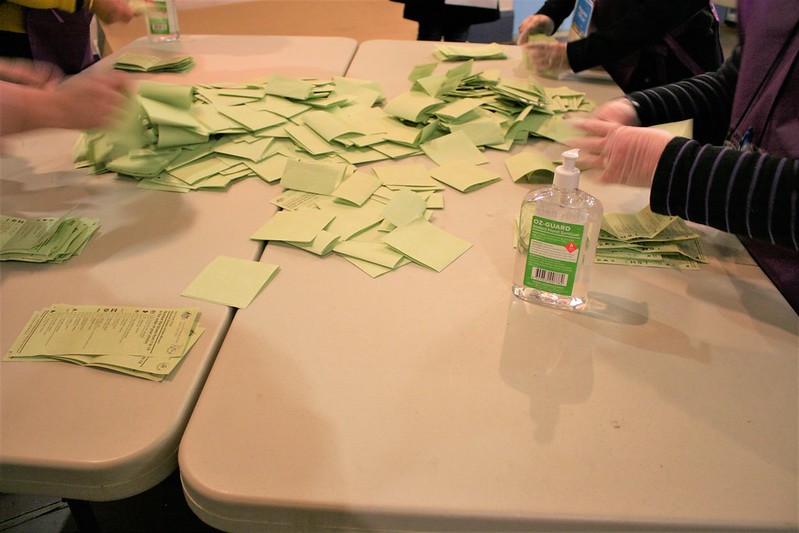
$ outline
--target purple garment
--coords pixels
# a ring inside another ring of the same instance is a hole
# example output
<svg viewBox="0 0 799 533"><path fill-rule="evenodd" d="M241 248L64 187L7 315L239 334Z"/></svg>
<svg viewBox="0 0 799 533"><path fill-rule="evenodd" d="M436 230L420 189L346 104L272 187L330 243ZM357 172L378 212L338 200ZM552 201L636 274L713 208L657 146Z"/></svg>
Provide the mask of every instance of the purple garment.
<svg viewBox="0 0 799 533"><path fill-rule="evenodd" d="M799 35L799 6L796 0L740 0L738 14L742 47L743 52L730 123L733 134L733 143L738 143L746 131L751 128L752 142L754 146L770 154L785 157L799 157L799 64Z"/></svg>
<svg viewBox="0 0 799 533"><path fill-rule="evenodd" d="M740 0L738 13L743 53L731 120L734 142L739 142L745 131L750 127L753 146L776 156L799 158L799 72L797 65L799 57L799 11L796 0ZM740 238L743 244L793 308L799 315L799 252L750 239Z"/></svg>
<svg viewBox="0 0 799 533"><path fill-rule="evenodd" d="M94 62L90 34L90 25L93 14L84 8L74 13L69 13L55 9L26 9L26 30L30 44L33 60L48 62L57 66L66 74L75 74L89 66Z"/></svg>

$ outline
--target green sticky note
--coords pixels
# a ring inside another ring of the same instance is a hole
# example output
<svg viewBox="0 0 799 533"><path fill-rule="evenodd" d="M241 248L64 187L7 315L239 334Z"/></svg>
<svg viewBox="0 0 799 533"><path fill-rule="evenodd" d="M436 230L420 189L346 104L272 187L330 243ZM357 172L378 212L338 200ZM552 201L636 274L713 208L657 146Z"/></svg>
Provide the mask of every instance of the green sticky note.
<svg viewBox="0 0 799 533"><path fill-rule="evenodd" d="M271 264L224 256L219 256L206 266L194 281L182 292L182 296L226 305L238 308L246 308L271 280L278 270L279 266Z"/></svg>

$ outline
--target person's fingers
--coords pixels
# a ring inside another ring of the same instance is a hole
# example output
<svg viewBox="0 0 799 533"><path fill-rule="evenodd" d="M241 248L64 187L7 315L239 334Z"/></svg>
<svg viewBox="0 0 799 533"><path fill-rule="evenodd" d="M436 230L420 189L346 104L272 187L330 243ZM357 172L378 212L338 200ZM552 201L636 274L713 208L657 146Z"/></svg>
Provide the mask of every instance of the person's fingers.
<svg viewBox="0 0 799 533"><path fill-rule="evenodd" d="M575 137L567 140L566 143L569 146L580 149L580 159L583 155L594 154L600 154L602 150L605 139L604 137L588 136L583 136L579 137Z"/></svg>
<svg viewBox="0 0 799 533"><path fill-rule="evenodd" d="M604 137L608 135L613 131L619 128L620 124L614 122L592 119L576 119L570 122L579 130L591 135Z"/></svg>

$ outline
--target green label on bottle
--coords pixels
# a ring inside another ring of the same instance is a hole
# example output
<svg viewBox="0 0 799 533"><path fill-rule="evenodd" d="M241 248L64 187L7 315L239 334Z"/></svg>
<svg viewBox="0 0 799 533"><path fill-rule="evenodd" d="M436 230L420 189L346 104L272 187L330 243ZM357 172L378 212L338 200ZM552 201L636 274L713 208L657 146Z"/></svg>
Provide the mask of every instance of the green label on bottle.
<svg viewBox="0 0 799 533"><path fill-rule="evenodd" d="M535 216L532 220L530 239L524 277L524 285L531 288L562 295L571 296L577 269L581 243L584 231L584 226L577 224L571 224Z"/></svg>
<svg viewBox="0 0 799 533"><path fill-rule="evenodd" d="M171 33L170 28L170 24L166 2L164 1L155 1L150 3L152 11L148 15L148 20L150 33L157 35L167 35Z"/></svg>

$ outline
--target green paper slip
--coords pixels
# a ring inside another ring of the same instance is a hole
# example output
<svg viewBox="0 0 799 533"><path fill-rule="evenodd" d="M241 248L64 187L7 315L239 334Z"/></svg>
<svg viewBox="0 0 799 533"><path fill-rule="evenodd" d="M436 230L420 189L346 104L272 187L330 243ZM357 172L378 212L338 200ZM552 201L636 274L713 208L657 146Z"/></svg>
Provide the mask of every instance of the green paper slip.
<svg viewBox="0 0 799 533"><path fill-rule="evenodd" d="M339 242L341 237L337 234L326 230L321 230L310 243L306 243L288 242L288 244L320 256L324 256L330 253Z"/></svg>
<svg viewBox="0 0 799 533"><path fill-rule="evenodd" d="M299 243L311 243L318 233L327 227L334 218L333 214L314 209L302 209L297 211L278 211L249 238L253 240L276 241L283 241Z"/></svg>
<svg viewBox="0 0 799 533"><path fill-rule="evenodd" d="M466 163L452 163L435 168L431 170L432 177L437 180L464 193L471 192L500 180L501 176L495 172Z"/></svg>
<svg viewBox="0 0 799 533"><path fill-rule="evenodd" d="M192 85L165 83L145 80L141 80L138 86L138 94L152 100L156 100L174 107L182 109L189 109L193 103L194 88Z"/></svg>
<svg viewBox="0 0 799 533"><path fill-rule="evenodd" d="M114 69L136 72L184 72L189 70L194 66L195 62L191 56L183 55L167 57L159 57L151 55L128 52L122 54L114 63Z"/></svg>
<svg viewBox="0 0 799 533"><path fill-rule="evenodd" d="M313 94L314 85L308 81L279 76L274 76L263 86L266 94L288 98L295 100L308 100Z"/></svg>
<svg viewBox="0 0 799 533"><path fill-rule="evenodd" d="M491 43L480 46L450 45L449 44L437 46L433 53L434 57L442 61L456 61L472 59L478 60L495 59L506 59L507 55L502 46L496 43Z"/></svg>
<svg viewBox="0 0 799 533"><path fill-rule="evenodd" d="M190 333L199 317L199 308L143 308L139 307L56 304L35 313L5 356L14 358L47 355L116 355L174 357L182 354L188 345Z"/></svg>
<svg viewBox="0 0 799 533"><path fill-rule="evenodd" d="M378 242L371 242L352 240L338 243L334 249L335 253L352 258L382 266L383 268L393 269L398 267L404 256L384 243Z"/></svg>
<svg viewBox="0 0 799 533"><path fill-rule="evenodd" d="M429 187L434 188L437 186L437 182L431 178L429 170L422 163L406 163L398 164L396 163L392 165L376 167L373 169L383 184L387 186L410 187Z"/></svg>
<svg viewBox="0 0 799 533"><path fill-rule="evenodd" d="M439 108L443 106L444 102L439 99L420 92L411 92L409 91L401 94L388 101L384 109L387 114L407 121L416 123L423 122Z"/></svg>
<svg viewBox="0 0 799 533"><path fill-rule="evenodd" d="M603 219L602 229L618 239L625 240L629 240L635 238L645 238L652 239L672 223L678 217L672 217L660 215L653 213L650 208L646 206L638 212L629 214L624 213L606 214Z"/></svg>
<svg viewBox="0 0 799 533"><path fill-rule="evenodd" d="M324 195L291 190L286 190L269 202L282 209L289 211L295 211L305 209L317 209L319 203L328 197Z"/></svg>
<svg viewBox="0 0 799 533"><path fill-rule="evenodd" d="M246 308L271 280L280 268L276 265L225 256L217 256L181 294L187 297L225 305L238 308Z"/></svg>
<svg viewBox="0 0 799 533"><path fill-rule="evenodd" d="M488 163L488 159L474 144L466 133L462 131L455 131L447 135L440 137L422 145L421 148L429 158L439 165L443 165L457 163L464 163L476 165Z"/></svg>
<svg viewBox="0 0 799 533"><path fill-rule="evenodd" d="M286 119L277 114L264 110L252 109L245 104L240 106L227 106L218 108L219 113L224 115L245 127L249 131L258 131L285 123Z"/></svg>
<svg viewBox="0 0 799 533"><path fill-rule="evenodd" d="M43 263L47 262L61 263L80 253L99 226L99 219L65 216L60 218L42 217L30 219L0 215L0 261L14 261Z"/></svg>
<svg viewBox="0 0 799 533"><path fill-rule="evenodd" d="M285 171L286 162L291 158L281 154L276 154L257 162L251 161L245 161L245 163L251 170L257 174L260 179L269 183L275 182L281 179Z"/></svg>
<svg viewBox="0 0 799 533"><path fill-rule="evenodd" d="M557 164L553 162L542 154L532 149L527 149L505 159L505 165L510 175L514 182L525 181L531 183L551 183L553 179L555 169Z"/></svg>
<svg viewBox="0 0 799 533"><path fill-rule="evenodd" d="M329 195L333 193L341 183L347 170L347 165L336 163L324 163L309 161L295 161L290 159L286 161L284 172L280 182L283 188L319 194Z"/></svg>
<svg viewBox="0 0 799 533"><path fill-rule="evenodd" d="M498 121L487 118L482 118L460 124L451 124L449 129L453 132L461 131L466 135L475 146L489 146L502 145L505 141L505 131Z"/></svg>
<svg viewBox="0 0 799 533"><path fill-rule="evenodd" d="M413 192L406 190L400 190L383 208L381 213L385 220L398 227L405 226L422 217L427 209L427 204L423 197Z"/></svg>
<svg viewBox="0 0 799 533"><path fill-rule="evenodd" d="M471 244L440 229L424 219L418 219L405 226L396 229L384 237L384 242L415 262L440 272L469 249Z"/></svg>
<svg viewBox="0 0 799 533"><path fill-rule="evenodd" d="M366 203L361 207L334 202L320 200L318 204L320 211L334 217L326 229L340 236L341 240L347 240L377 225L383 220L383 216L380 211L383 206L382 204L375 202Z"/></svg>

